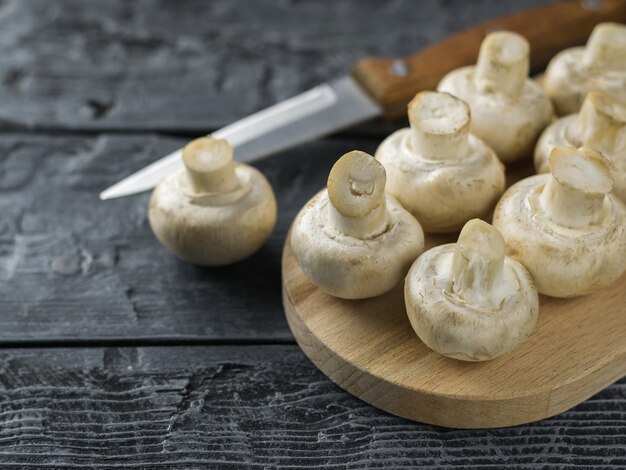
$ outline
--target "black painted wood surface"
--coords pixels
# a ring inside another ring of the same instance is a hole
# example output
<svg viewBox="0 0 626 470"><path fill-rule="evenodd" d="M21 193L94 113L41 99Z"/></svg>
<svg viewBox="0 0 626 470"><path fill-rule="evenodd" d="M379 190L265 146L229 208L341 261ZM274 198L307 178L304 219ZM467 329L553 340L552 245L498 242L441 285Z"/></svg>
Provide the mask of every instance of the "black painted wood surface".
<svg viewBox="0 0 626 470"><path fill-rule="evenodd" d="M146 219L148 194L102 203L96 197L102 189L194 137L325 80L347 73L355 59L374 54L389 56L408 54L469 24L544 1L483 0L363 1L261 0L167 1L0 0L0 468L138 468L153 469L248 468L560 468L626 468L626 384L624 380L570 411L536 424L501 430L459 431L418 424L385 414L342 392L311 365L294 343L285 322L280 301L280 251L290 222L301 205L323 185L333 160L350 149L372 151L391 127L374 123L338 136L308 144L257 163L276 188L280 217L274 234L259 253L239 265L217 269L200 269L176 260L153 239Z"/></svg>
<svg viewBox="0 0 626 470"><path fill-rule="evenodd" d="M316 1L312 0L232 0L190 1L146 0L136 1L112 0L94 2L79 0L1 0L0 8L0 125L5 128L115 129L121 131L150 129L201 132L217 127L332 78L349 73L354 61L369 55L397 56L413 53L432 42L481 20L545 2L541 0L482 0L469 3L464 0L379 1L375 0Z"/></svg>
<svg viewBox="0 0 626 470"><path fill-rule="evenodd" d="M267 346L260 348L234 346L133 348L40 349L0 351L0 413L4 422L0 434L0 460L5 468L11 464L43 469L48 468L185 468L329 468L511 468L570 468L574 466L618 469L626 467L626 409L615 405L626 400L626 381L617 384L579 406L552 419L508 429L484 430L452 430L410 422L380 411L341 391L307 361L296 346Z"/></svg>

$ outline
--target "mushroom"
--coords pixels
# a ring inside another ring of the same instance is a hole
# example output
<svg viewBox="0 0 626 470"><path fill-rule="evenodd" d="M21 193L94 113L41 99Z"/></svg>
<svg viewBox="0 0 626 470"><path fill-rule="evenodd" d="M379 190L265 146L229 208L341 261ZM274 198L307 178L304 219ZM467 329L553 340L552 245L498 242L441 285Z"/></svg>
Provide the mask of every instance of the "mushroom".
<svg viewBox="0 0 626 470"><path fill-rule="evenodd" d="M609 161L597 151L585 148L556 147L551 151L549 159L550 174L536 175L525 179L510 187L500 200L495 210L493 224L502 233L507 245L509 255L521 261L534 277L537 288L540 293L556 297L570 297L590 293L615 282L626 271L626 206L618 197L610 193L613 186L612 168Z"/></svg>
<svg viewBox="0 0 626 470"><path fill-rule="evenodd" d="M405 281L405 303L410 323L421 340L430 348L446 356L466 361L482 361L495 358L517 347L533 332L537 321L539 305L537 291L528 272L521 263L505 255L505 242L497 229L483 221L474 218L464 226L456 243L441 245L427 251L420 256L410 269Z"/></svg>
<svg viewBox="0 0 626 470"><path fill-rule="evenodd" d="M563 50L552 59L546 70L543 82L544 89L551 99L558 115L564 115L578 112L587 93L593 90L602 91L619 100L626 101L626 25L615 23L601 23L596 26L584 47L576 47Z"/></svg>
<svg viewBox="0 0 626 470"><path fill-rule="evenodd" d="M464 223L473 218L484 216L490 211L505 188L504 167L490 148L480 139L469 133L470 119L469 107L465 102L446 93L422 92L417 94L408 107L410 127L397 131L384 140L376 152L376 158L386 167L388 178L388 192L398 199L401 204L418 219L427 232L452 232L460 230Z"/></svg>
<svg viewBox="0 0 626 470"><path fill-rule="evenodd" d="M556 121L545 130L538 142L535 151L535 167L538 173L549 172L548 157L553 148L559 146L568 146L577 148L581 146L587 147L601 152L615 166L615 176L614 191L622 200L626 202L626 104L619 102L602 92L590 92L585 99L580 113L567 116Z"/></svg>
<svg viewBox="0 0 626 470"><path fill-rule="evenodd" d="M150 201L149 218L152 229L159 241L180 258L197 265L216 266L230 264L248 257L262 246L273 230L276 220L276 202L271 186L263 174L251 166L233 163L233 149L226 141L207 137L192 140L183 150L184 169L165 178L154 190Z"/></svg>
<svg viewBox="0 0 626 470"><path fill-rule="evenodd" d="M393 197L385 194L386 175L383 166L371 156L361 151L352 151L340 158L332 168L328 180L328 188L320 192L305 205L296 217L291 230L290 243L296 259L304 274L316 285L329 294L346 299L359 299L377 296L390 290L403 278L411 264L423 250L424 238L421 226Z"/></svg>
<svg viewBox="0 0 626 470"><path fill-rule="evenodd" d="M457 69L447 74L438 85L438 91L448 92L466 101L470 106L472 117L470 132L485 141L496 153L502 162L511 163L531 155L534 146L542 130L551 122L553 113L550 101L540 86L528 78L529 64L529 45L525 38L515 33L503 31L489 34L482 42L476 65Z"/></svg>

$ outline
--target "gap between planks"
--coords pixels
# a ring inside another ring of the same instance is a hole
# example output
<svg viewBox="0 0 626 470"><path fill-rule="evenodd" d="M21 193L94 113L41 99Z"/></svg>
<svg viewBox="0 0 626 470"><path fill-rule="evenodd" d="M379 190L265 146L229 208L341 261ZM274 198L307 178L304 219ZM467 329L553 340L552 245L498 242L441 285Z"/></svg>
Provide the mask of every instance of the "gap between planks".
<svg viewBox="0 0 626 470"><path fill-rule="evenodd" d="M202 337L158 337L154 338L137 337L124 339L116 338L87 338L65 339L61 338L40 340L36 339L13 341L0 341L0 350L7 349L25 349L48 348L58 349L63 348L133 347L168 347L191 346L291 346L296 345L295 340L267 339L249 339L235 338L209 339Z"/></svg>

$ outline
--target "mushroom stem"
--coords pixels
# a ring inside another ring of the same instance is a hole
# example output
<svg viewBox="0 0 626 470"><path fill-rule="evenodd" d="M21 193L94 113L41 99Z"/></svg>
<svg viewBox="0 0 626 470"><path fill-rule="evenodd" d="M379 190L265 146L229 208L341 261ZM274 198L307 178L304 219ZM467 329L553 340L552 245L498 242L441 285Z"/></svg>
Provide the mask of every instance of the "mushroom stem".
<svg viewBox="0 0 626 470"><path fill-rule="evenodd" d="M571 228L581 228L596 224L602 219L602 207L606 196L613 188L613 179L611 165L599 152L586 148L575 149L564 147L557 147L550 153L549 162L551 177L541 193L540 200L544 209L551 219L560 225Z"/></svg>
<svg viewBox="0 0 626 470"><path fill-rule="evenodd" d="M386 202L384 196L378 205L369 213L363 216L352 217L342 214L333 204L329 204L330 219L335 227L344 235L360 239L367 239L372 238L384 232L387 226L387 221Z"/></svg>
<svg viewBox="0 0 626 470"><path fill-rule="evenodd" d="M385 194L386 174L382 164L366 153L359 151L352 151L341 157L332 168L328 178L329 216L332 224L342 233L348 236L361 239L371 238L385 231L387 224L386 198Z"/></svg>
<svg viewBox="0 0 626 470"><path fill-rule="evenodd" d="M519 34L506 31L500 31L488 35L481 45L474 77L474 82L478 89L484 92L498 91L512 97L518 96L523 88L529 72L529 54L530 48L527 40Z"/></svg>
<svg viewBox="0 0 626 470"><path fill-rule="evenodd" d="M613 149L616 141L619 137L619 132L626 128L626 106L612 99L607 95L601 92L591 91L586 97L578 117L578 126L580 130L580 137L583 146L596 149Z"/></svg>
<svg viewBox="0 0 626 470"><path fill-rule="evenodd" d="M493 293L502 282L505 253L505 242L498 230L484 221L477 219L471 219L463 228L459 236L452 259L452 280L451 291L472 304L493 307L500 301Z"/></svg>
<svg viewBox="0 0 626 470"><path fill-rule="evenodd" d="M412 131L412 146L413 152L431 160L458 160L466 155L469 151L468 139L469 135L470 113L468 105L461 100L447 93L421 92L408 104L408 115Z"/></svg>
<svg viewBox="0 0 626 470"><path fill-rule="evenodd" d="M626 25L615 23L602 23L595 27L586 44L582 61L585 66L608 70L626 70Z"/></svg>
<svg viewBox="0 0 626 470"><path fill-rule="evenodd" d="M227 141L207 137L203 137L192 141L183 148L183 162L190 181L195 191L199 193L225 193L230 192L238 188L239 184L235 171L235 165L233 161L233 150Z"/></svg>

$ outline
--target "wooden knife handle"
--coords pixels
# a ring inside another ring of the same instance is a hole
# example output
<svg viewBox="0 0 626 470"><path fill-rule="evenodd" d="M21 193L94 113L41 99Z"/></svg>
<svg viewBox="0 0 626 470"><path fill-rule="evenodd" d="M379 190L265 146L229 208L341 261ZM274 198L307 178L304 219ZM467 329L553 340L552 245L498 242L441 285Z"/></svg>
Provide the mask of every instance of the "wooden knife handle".
<svg viewBox="0 0 626 470"><path fill-rule="evenodd" d="M626 0L566 0L558 3L534 8L483 23L453 35L409 57L399 59L367 58L358 62L352 73L369 94L383 107L386 118L400 117L406 113L406 106L416 93L422 90L435 89L439 81L451 70L475 63L481 42L488 32L501 29L519 32L529 41L531 48L531 72L535 73L544 69L552 57L560 50L585 43L594 26L602 21L626 22Z"/></svg>

